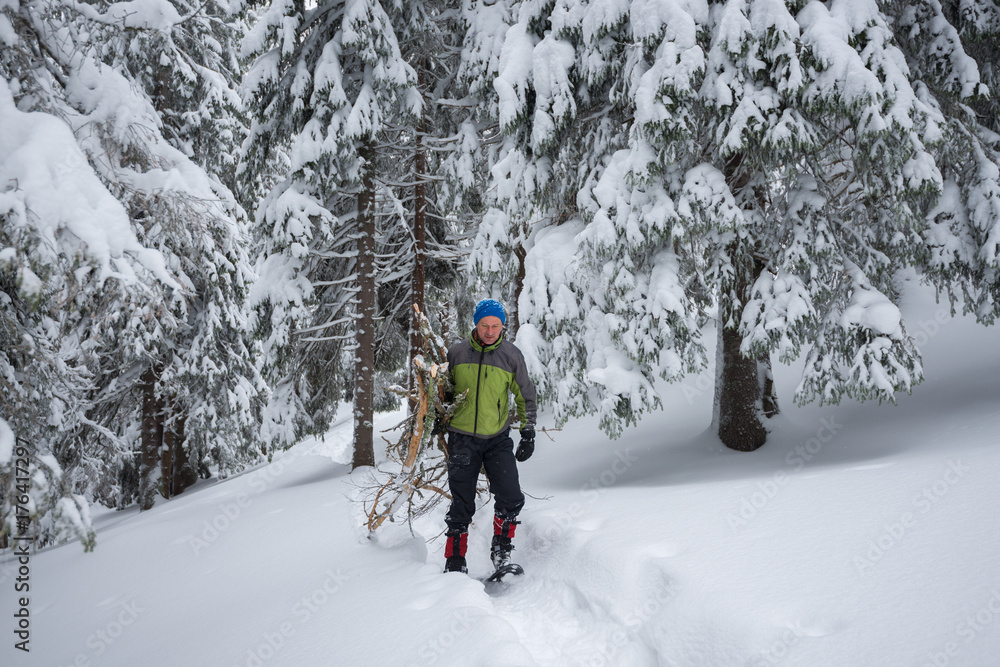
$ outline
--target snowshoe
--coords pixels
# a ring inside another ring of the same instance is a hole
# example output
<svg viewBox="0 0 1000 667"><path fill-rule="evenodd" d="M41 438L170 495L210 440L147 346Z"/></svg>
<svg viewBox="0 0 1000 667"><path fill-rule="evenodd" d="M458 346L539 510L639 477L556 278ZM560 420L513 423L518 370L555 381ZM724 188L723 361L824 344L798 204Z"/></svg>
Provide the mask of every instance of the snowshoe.
<svg viewBox="0 0 1000 667"><path fill-rule="evenodd" d="M487 583L498 583L502 581L506 575L524 575L524 570L520 565L513 563L506 563L500 567L489 577L484 581Z"/></svg>
<svg viewBox="0 0 1000 667"><path fill-rule="evenodd" d="M510 562L511 553L514 548L512 541L518 521L511 517L506 517L495 516L494 525L495 533L492 540L490 557L495 569L494 573L485 580L489 583L501 582L506 575L520 575L524 572L522 566Z"/></svg>

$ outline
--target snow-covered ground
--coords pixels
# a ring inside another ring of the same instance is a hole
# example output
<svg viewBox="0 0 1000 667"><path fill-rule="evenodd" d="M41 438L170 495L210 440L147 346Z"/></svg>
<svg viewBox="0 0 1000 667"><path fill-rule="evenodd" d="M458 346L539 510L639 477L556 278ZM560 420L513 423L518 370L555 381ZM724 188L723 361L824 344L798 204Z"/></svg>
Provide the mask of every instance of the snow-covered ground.
<svg viewBox="0 0 1000 667"><path fill-rule="evenodd" d="M523 488L530 496L517 534L515 555L528 573L490 595L474 577L487 574L491 509L481 509L470 537L470 576L443 573L442 511L416 522L416 539L402 526L392 526L375 542L365 539L352 497L361 478L349 472L349 424L338 425L325 438L305 442L266 465L220 483L207 482L149 512L100 513L97 550L86 555L76 543L34 554L30 559L30 655L13 649L14 566L7 551L0 562L0 587L5 619L2 665L174 667L489 665L863 666L993 666L1000 655L1000 352L997 331L948 314L924 292L917 290L905 308L909 329L922 332L926 381L896 405L793 406L789 401L799 369L775 368L783 408L767 446L752 455L727 451L709 436L712 390L708 375L664 388L665 409L610 443L589 419L571 423L551 441L540 434L536 456L521 466ZM399 414L382 417L385 427L399 420Z"/></svg>

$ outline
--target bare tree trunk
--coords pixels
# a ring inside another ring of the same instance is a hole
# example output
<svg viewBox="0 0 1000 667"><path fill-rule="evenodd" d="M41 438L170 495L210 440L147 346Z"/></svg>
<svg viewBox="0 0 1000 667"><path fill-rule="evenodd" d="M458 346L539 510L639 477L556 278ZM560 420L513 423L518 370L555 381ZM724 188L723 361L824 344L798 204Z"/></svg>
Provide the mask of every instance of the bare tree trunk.
<svg viewBox="0 0 1000 667"><path fill-rule="evenodd" d="M178 495L197 482L198 478L197 462L191 460L190 453L186 440L184 419L176 419L172 428L173 433L174 449L172 495Z"/></svg>
<svg viewBox="0 0 1000 667"><path fill-rule="evenodd" d="M159 458L160 476L158 487L160 495L168 499L180 494L198 480L197 469L189 459L189 454L185 445L184 420L177 415L175 399L170 397L160 403L161 411L159 419L162 441Z"/></svg>
<svg viewBox="0 0 1000 667"><path fill-rule="evenodd" d="M720 324L719 337L720 350L717 359L721 366L717 371L718 434L723 443L729 448L740 451L752 451L765 444L767 433L762 421L761 398L762 390L759 373L759 363L757 359L745 357L740 350L742 339L737 327L726 327L724 319ZM747 288L745 279L737 282L736 293L745 294Z"/></svg>
<svg viewBox="0 0 1000 667"><path fill-rule="evenodd" d="M745 357L741 351L742 337L739 331L742 310L748 299L753 285L766 267L760 258L755 257L742 261L734 261L736 277L729 293L734 302L720 304L719 349L717 354L715 424L720 439L727 447L739 451L754 451L766 442L767 434L763 419L777 414L778 407L771 374L770 357L766 355L759 359ZM746 192L750 184L750 175L742 169L743 155L736 155L726 164L726 177L734 196L743 201L755 200L762 209L766 204L762 195ZM738 258L741 253L745 256L750 252L735 245L730 248L730 256Z"/></svg>
<svg viewBox="0 0 1000 667"><path fill-rule="evenodd" d="M514 253L518 263L518 267L514 282L514 289L512 297L512 303L508 305L511 315L510 322L507 328L510 333L509 339L513 341L516 337L520 325L520 321L518 305L521 294L523 290L526 272L525 259L527 254L522 242L515 247Z"/></svg>
<svg viewBox="0 0 1000 667"><path fill-rule="evenodd" d="M357 291L356 338L354 380L354 449L352 469L374 465L373 411L376 290L374 196L374 150L370 143L361 149L361 155L365 162L361 191L358 196L357 275Z"/></svg>
<svg viewBox="0 0 1000 667"><path fill-rule="evenodd" d="M454 335L451 329L451 319L454 313L455 309L452 301L447 301L437 313L437 318L441 339L449 344L453 339Z"/></svg>
<svg viewBox="0 0 1000 667"><path fill-rule="evenodd" d="M162 445L160 449L160 475L159 493L166 499L170 499L173 494L174 464L175 458L175 435L171 427L162 427ZM160 420L161 425L168 421L168 417L172 415L173 402L169 397L164 404L164 410ZM167 410L171 411L170 415L166 414Z"/></svg>
<svg viewBox="0 0 1000 667"><path fill-rule="evenodd" d="M138 500L141 511L151 509L155 504L161 476L160 465L161 448L163 439L162 412L162 404L156 393L156 385L158 374L155 368L151 367L144 372L141 379L142 395L142 422L140 444L139 496Z"/></svg>
<svg viewBox="0 0 1000 667"><path fill-rule="evenodd" d="M426 184L427 170L423 139L426 128L425 122L421 118L416 131L414 162L414 203L413 226L414 248L414 265L411 277L411 295L410 304L418 307L421 313L425 311L426 220L427 200ZM423 343L419 328L419 314L410 308L409 344L409 388L412 395L415 384L413 361L415 357L421 354ZM418 86L422 91L426 69L421 61L418 65Z"/></svg>

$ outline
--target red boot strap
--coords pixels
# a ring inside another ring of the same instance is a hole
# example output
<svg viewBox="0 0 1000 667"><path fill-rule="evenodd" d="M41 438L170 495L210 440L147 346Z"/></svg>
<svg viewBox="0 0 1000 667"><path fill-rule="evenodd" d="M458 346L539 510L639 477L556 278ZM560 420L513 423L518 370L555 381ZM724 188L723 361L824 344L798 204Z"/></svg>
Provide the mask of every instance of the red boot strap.
<svg viewBox="0 0 1000 667"><path fill-rule="evenodd" d="M494 522L494 534L509 538L513 538L515 536L516 526L519 522L514 519L504 519L499 516L495 515Z"/></svg>
<svg viewBox="0 0 1000 667"><path fill-rule="evenodd" d="M447 538L445 552L445 557L449 558L456 555L465 557L467 550L467 545L468 533L462 533L460 534L448 535ZM457 554L456 551L456 545L457 547Z"/></svg>

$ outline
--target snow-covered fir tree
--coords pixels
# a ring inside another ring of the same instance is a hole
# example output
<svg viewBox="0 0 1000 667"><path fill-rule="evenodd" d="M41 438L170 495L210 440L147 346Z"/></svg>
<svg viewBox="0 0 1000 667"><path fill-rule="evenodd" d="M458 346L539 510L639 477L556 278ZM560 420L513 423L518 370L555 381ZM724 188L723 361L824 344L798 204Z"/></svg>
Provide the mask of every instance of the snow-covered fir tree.
<svg viewBox="0 0 1000 667"><path fill-rule="evenodd" d="M471 298L466 296L467 277L462 274L466 237L481 215L483 179L480 133L475 122L476 103L466 98L460 76L463 33L459 0L440 0L417 3L395 1L389 12L396 29L402 55L414 70L422 110L408 124L397 128L393 136L397 145L389 149L399 156L387 166L396 168L379 178L398 195L398 202L410 224L396 227L400 247L391 262L410 276L383 299L393 320L408 319L409 355L403 365L410 369L410 390L414 357L421 355L424 346L414 305L443 325L456 308L471 310ZM390 275L396 271L391 267L386 267Z"/></svg>
<svg viewBox="0 0 1000 667"><path fill-rule="evenodd" d="M654 384L704 368L714 344L717 371L715 428L729 447L752 450L766 439L765 416L778 408L768 388L770 359L807 361L794 399L835 403L845 397L889 401L921 380L920 356L898 310L900 269L914 267L951 303L990 325L1000 310L1000 123L997 106L1000 11L991 0L896 1L708 0L329 0L323 3L148 0L79 3L22 0L0 4L0 470L3 536L30 533L44 543L76 537L93 546L87 503L149 506L192 483L197 466L213 462L224 475L327 425L343 400L355 404L355 466L373 462L372 411L421 343L410 321L411 304L448 313L472 304L457 263L468 246L476 289L504 298L539 389L559 421L596 411L612 436L660 404ZM13 466L16 451L30 453L30 520L19 524L11 509L20 491ZM252 64L242 92L251 116L245 122L237 90L241 64ZM705 342L701 332L714 317L720 338ZM256 208L253 240L242 204Z"/></svg>
<svg viewBox="0 0 1000 667"><path fill-rule="evenodd" d="M17 489L17 471L6 447L0 466L3 487L2 534L35 537L39 544L79 537L88 549L94 545L86 495L74 492L79 486L99 482L84 472L93 455L80 445L112 433L88 417L89 399L97 383L93 357L111 348L109 339L91 329L92 317L107 315L105 295L112 293L138 299L152 296L146 284L180 285L167 273L162 256L142 247L131 228L127 213L99 179L66 119L76 114L65 93L93 62L67 46L67 35L74 35L81 29L74 16L47 2L3 6L1 17L4 47L0 53L0 252L0 337L0 375L3 385L2 418L14 442L25 449L30 468L30 490ZM15 515L15 506L28 507L28 521Z"/></svg>
<svg viewBox="0 0 1000 667"><path fill-rule="evenodd" d="M157 493L168 498L193 483L202 460L214 460L223 476L258 458L261 452L256 440L258 401L264 386L255 372L243 302L253 274L247 253L247 220L222 177L230 181L241 130L235 51L240 17L219 4L197 5L152 1L89 7L86 13L100 47L95 53L113 73L95 77L91 92L80 100L83 121L99 126L106 116L99 102L130 94L138 98L132 124L115 128L90 149L95 158L106 150L106 178L129 209L141 241L163 253L171 269L185 280L188 294L156 310L139 326L120 320L118 354L106 356L100 397L95 398L95 408L124 433L141 419L138 489L123 488L126 503L134 490L142 507L150 507ZM135 398L135 386L141 389L141 402ZM123 384L121 376L137 379Z"/></svg>
<svg viewBox="0 0 1000 667"><path fill-rule="evenodd" d="M384 132L421 112L414 72L401 55L392 22L380 2L368 0L332 0L311 8L299 3L276 2L268 5L244 42L245 53L256 58L245 81L245 93L255 117L245 154L259 160L266 159L271 142L288 143L291 159L290 174L270 192L257 213L265 250L260 263L261 282L254 295L264 347L265 370L272 383L272 396L264 416L263 435L268 442L291 444L305 431L322 428L335 411L343 387L353 385L355 436L355 467L374 463L372 417L375 389L378 266L379 243L386 235L380 227L379 202L390 198L378 182Z"/></svg>
<svg viewBox="0 0 1000 667"><path fill-rule="evenodd" d="M0 464L3 493L1 534L37 538L39 544L79 537L87 548L94 546L87 498L73 487L90 477L83 472L93 451L86 451L82 443L98 439L107 429L88 418L89 398L97 383L92 366L93 355L111 348L105 337L91 330L91 317L106 313L100 308L105 294L113 292L143 297L143 281L152 270L169 280L162 259L142 248L131 229L126 212L93 172L68 125L55 116L44 112L23 112L17 109L6 77L0 89L0 149L4 158L0 159L0 372L3 397L0 414L13 441L27 452L29 489L21 488L12 452L5 449ZM16 506L28 507L28 517L16 517Z"/></svg>
<svg viewBox="0 0 1000 667"><path fill-rule="evenodd" d="M520 303L540 356L535 369L558 367L572 381L542 381L559 418L596 408L611 433L657 403L654 378L676 379L705 362L700 327L713 300L718 313L716 428L726 445L751 450L765 441L765 398L770 354L786 362L809 350L796 400L834 402L845 396L886 401L921 380L920 356L900 317L895 273L904 266L925 267L933 254L947 290L956 272L980 270L993 277L997 260L990 244L999 219L991 211L997 176L988 136L962 103L982 93L977 69L936 3L925 3L897 14L875 2L743 0L716 3L578 2L512 3L503 49L509 60L497 77L498 115L507 134L532 139L526 160L494 177L502 189L507 172L519 177L524 196L497 200L510 221L480 230L481 246L558 207L577 206L560 226L542 228L529 240L527 290ZM577 142L583 104L626 118L627 141L592 142L582 186L555 171L545 139L558 145ZM968 220L976 232L933 241L937 206ZM940 39L919 50L895 33L917 27ZM983 157L970 164L951 149L959 145Z"/></svg>
<svg viewBox="0 0 1000 667"><path fill-rule="evenodd" d="M1000 311L1000 198L997 187L1000 156L1000 58L1000 7L993 1L967 0L920 5L892 4L894 27L914 76L931 92L949 121L942 127L943 139L938 150L945 159L943 194L928 216L928 227L922 233L929 253L925 266L927 278L953 303L985 324L992 324Z"/></svg>
<svg viewBox="0 0 1000 667"><path fill-rule="evenodd" d="M89 160L87 141L105 128L80 123L81 114L75 103L102 71L83 49L73 49L74 40L89 28L77 15L43 1L3 7L5 25L0 88L0 193L0 252L2 344L0 362L3 390L2 417L19 447L26 448L30 468L28 502L18 493L19 505L29 508L28 522L17 521L13 494L19 477L6 450L1 465L4 490L2 533L35 537L39 544L79 537L87 549L94 545L87 504L101 485L115 478L114 459L127 453L129 445L89 413L100 379L101 356L112 352L116 341L104 325L124 303L162 302L166 293L184 291L159 252L141 245L128 214ZM105 109L118 109L129 100L106 99ZM74 134L82 125L87 133Z"/></svg>
<svg viewBox="0 0 1000 667"><path fill-rule="evenodd" d="M50 338L28 348L33 355L16 359L9 377L30 385L48 418L15 403L9 406L21 416L7 419L17 436L30 440L49 470L59 469L57 489L81 507L95 498L113 506L127 505L138 493L144 507L192 482L194 466L211 453L225 472L255 459L255 397L263 387L253 374L242 303L250 272L241 210L226 185L191 159L220 170L233 141L200 146L184 139L182 127L193 119L205 126L213 112L224 126L232 121L212 99L234 100L230 70L212 75L204 65L216 62L203 53L187 53L172 41L172 29L187 35L201 19L183 15L169 3L143 2L65 6L44 1L4 7L4 18L12 28L0 66L18 112L31 112L3 125L5 139L17 141L15 127L44 127L61 141L62 156L48 167L55 178L45 195L64 205L41 204L43 195L24 190L20 205L5 211L5 229L20 252L8 295L13 305L28 294L46 295L26 311L36 322L31 329ZM170 60L201 63L186 80L192 87L171 97L145 77ZM4 181L15 193L39 163L13 161ZM158 94L173 101L163 116L184 121L166 122L151 99ZM31 359L61 371L32 378ZM42 539L59 537L58 531L42 521ZM19 276L31 274L45 277L40 286ZM214 15L205 20L218 27L223 17ZM68 214L76 204L81 214Z"/></svg>
<svg viewBox="0 0 1000 667"><path fill-rule="evenodd" d="M635 110L635 89L645 68L647 54L634 41L630 24L617 14L625 5L601 3L584 19L587 8L583 3L496 3L492 16L476 15L469 39L471 55L479 60L470 70L497 73L478 88L505 136L491 171L496 190L473 249L473 264L484 274L499 275L500 281L522 287L509 295L521 313L519 339L540 356L528 360L545 401L552 403L557 421L598 411L604 428L613 434L659 403L651 384L658 374L674 379L704 362L695 334L701 321L697 309L686 310L685 300L670 296L669 270L655 271L656 290L648 291L648 274L655 264L672 265L666 254L642 250L638 233L625 240L598 231L610 218L600 215L592 193L603 174L622 176L620 160L628 143ZM638 221L655 229L662 212L651 207ZM599 192L613 204L616 192L605 185ZM589 233L582 233L589 220L596 220ZM657 238L649 238L650 247L656 248ZM640 285L629 282L638 273Z"/></svg>
<svg viewBox="0 0 1000 667"><path fill-rule="evenodd" d="M516 337L521 326L517 296L523 288L526 235L536 207L526 192L539 184L545 175L526 163L524 151L530 152L526 138L513 127L508 126L506 136L500 131L504 120L501 110L509 111L495 91L494 86L506 86L502 71L507 67L524 68L519 47L513 40L507 47L504 40L513 21L511 2L480 3L465 1L462 8L466 31L459 74L466 100L473 105L466 132L474 131L478 150L470 155L478 167L477 172L485 171L488 178L483 187L486 207L471 249L470 266L485 288L485 292L499 297L507 304L510 314L507 329L509 336ZM495 189L489 187L492 182L498 183Z"/></svg>

